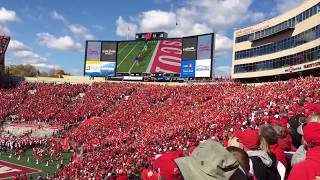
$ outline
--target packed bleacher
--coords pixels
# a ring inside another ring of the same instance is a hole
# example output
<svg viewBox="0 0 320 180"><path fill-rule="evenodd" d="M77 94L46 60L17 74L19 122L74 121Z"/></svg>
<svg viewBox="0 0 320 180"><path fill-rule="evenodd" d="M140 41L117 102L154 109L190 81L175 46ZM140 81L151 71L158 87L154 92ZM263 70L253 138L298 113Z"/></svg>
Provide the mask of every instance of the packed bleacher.
<svg viewBox="0 0 320 180"><path fill-rule="evenodd" d="M289 81L272 83L255 87L229 82L206 85L176 86L150 85L130 83L95 83L91 85L70 85L38 84L22 83L12 89L1 89L0 103L1 109L0 116L2 121L27 122L62 125L69 129L58 136L56 142L70 145L69 150L75 151L71 164L58 171L54 178L61 179L156 179L160 177L164 179L209 179L214 177L218 179L281 179L301 177L301 172L295 166L304 169L303 160L312 156L305 152L319 153L320 143L319 125L315 122L307 123L313 121L319 121L320 85L319 79L314 77L308 77L301 79L293 79ZM316 162L304 175L308 174L309 179L315 179L320 173ZM301 159L297 158L296 151L305 156ZM218 161L210 164L204 157ZM49 144L50 148L56 149L57 143ZM233 162L230 166L223 168L226 164L222 162ZM300 141L303 134L305 141ZM316 161L320 162L320 158L316 157ZM205 170L200 168L206 164ZM223 144L227 149L221 148Z"/></svg>

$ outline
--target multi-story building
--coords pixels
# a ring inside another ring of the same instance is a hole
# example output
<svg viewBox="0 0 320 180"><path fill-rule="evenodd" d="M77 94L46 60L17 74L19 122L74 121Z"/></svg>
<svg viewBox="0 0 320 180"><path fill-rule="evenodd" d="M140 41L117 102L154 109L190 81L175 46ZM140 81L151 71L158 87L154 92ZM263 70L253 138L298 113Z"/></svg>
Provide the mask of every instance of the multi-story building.
<svg viewBox="0 0 320 180"><path fill-rule="evenodd" d="M287 79L294 76L307 75L312 74L319 75L320 71L320 0L306 0L303 4L277 17L249 27L235 31L234 34L233 55L232 72L232 78L242 81L269 81L283 79Z"/></svg>

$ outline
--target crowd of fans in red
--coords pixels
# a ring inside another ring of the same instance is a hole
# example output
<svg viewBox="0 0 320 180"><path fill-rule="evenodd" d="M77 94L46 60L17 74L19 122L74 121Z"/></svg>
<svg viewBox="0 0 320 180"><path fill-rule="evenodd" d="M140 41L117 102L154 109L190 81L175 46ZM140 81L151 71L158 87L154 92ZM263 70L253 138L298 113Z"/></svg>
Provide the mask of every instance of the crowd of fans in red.
<svg viewBox="0 0 320 180"><path fill-rule="evenodd" d="M3 121L7 118L10 117L18 122L22 122L43 123L55 125L63 125L67 126L89 116L98 115L103 111L105 107L109 107L113 102L125 94L133 90L135 85L127 84L129 85L124 85L117 83L111 85L109 84L94 83L93 85L89 86L85 84L76 84L72 85L68 84L33 83L32 83L23 82L13 89L12 88L6 89L0 89L0 120Z"/></svg>
<svg viewBox="0 0 320 180"><path fill-rule="evenodd" d="M68 142L77 149L81 149L83 153L55 175L57 178L84 179L92 178L99 179L153 179L157 179L158 175L167 176L166 179L180 179L168 177L159 167L155 168L156 156L169 152L181 152L185 150L193 151L202 142L209 139L221 142L227 147L234 136L238 138L237 142L241 142L246 150L259 145L257 131L261 125L269 124L282 127L285 133L280 137L276 139L277 143L272 145L271 149L276 158L285 168L288 176L291 165L283 151L296 151L301 143L296 138L289 125L291 120L302 123L295 118L308 113L304 110L311 110L305 107L311 103L320 103L320 82L318 78L308 77L303 79L295 79L285 82L277 82L255 87L231 82L220 83L208 85L175 86L149 85L130 83L96 83L92 85L62 85L22 83L14 89L0 91L4 96L0 95L1 109L0 116L3 120L9 115L16 115L18 120L36 121L61 124L68 124L84 120L81 124L61 136L63 142ZM99 117L90 123L86 123L87 119L93 116ZM240 135L249 130L255 131L248 134ZM8 102L9 97L18 97ZM36 90L35 92L30 94L30 90ZM79 97L82 92L84 96Z"/></svg>

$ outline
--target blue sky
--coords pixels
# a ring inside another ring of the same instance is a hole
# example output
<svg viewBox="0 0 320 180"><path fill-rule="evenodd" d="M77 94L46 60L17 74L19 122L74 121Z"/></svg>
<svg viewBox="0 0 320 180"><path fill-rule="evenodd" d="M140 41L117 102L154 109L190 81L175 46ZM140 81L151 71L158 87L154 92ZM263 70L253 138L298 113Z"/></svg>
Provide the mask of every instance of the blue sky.
<svg viewBox="0 0 320 180"><path fill-rule="evenodd" d="M47 70L51 68L61 68L74 75L81 75L83 71L84 51L85 39L114 40L125 40L127 35L127 29L130 29L129 38L133 39L134 32L167 31L171 37L216 32L216 58L215 71L217 75L230 75L232 52L233 31L238 28L245 27L278 15L302 3L305 0L119 0L115 1L95 0L86 1L80 0L65 1L43 0L0 0L0 34L10 35L12 40L8 49L6 59L6 64L32 64L42 70ZM178 21L178 26L174 25Z"/></svg>

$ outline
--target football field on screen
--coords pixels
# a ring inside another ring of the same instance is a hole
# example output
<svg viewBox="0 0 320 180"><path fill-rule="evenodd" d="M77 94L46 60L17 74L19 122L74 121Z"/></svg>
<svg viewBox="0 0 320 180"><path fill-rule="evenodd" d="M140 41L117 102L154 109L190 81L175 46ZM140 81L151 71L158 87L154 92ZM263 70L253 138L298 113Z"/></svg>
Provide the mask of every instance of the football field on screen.
<svg viewBox="0 0 320 180"><path fill-rule="evenodd" d="M152 56L154 52L157 45L158 41L149 41L147 44L147 49L143 56L142 55L141 60L138 64L135 59L138 54L140 53L146 43L143 41L134 41L132 42L121 42L118 44L117 65L117 72L131 72L135 73L142 72L146 72L149 64L151 62L152 64Z"/></svg>

